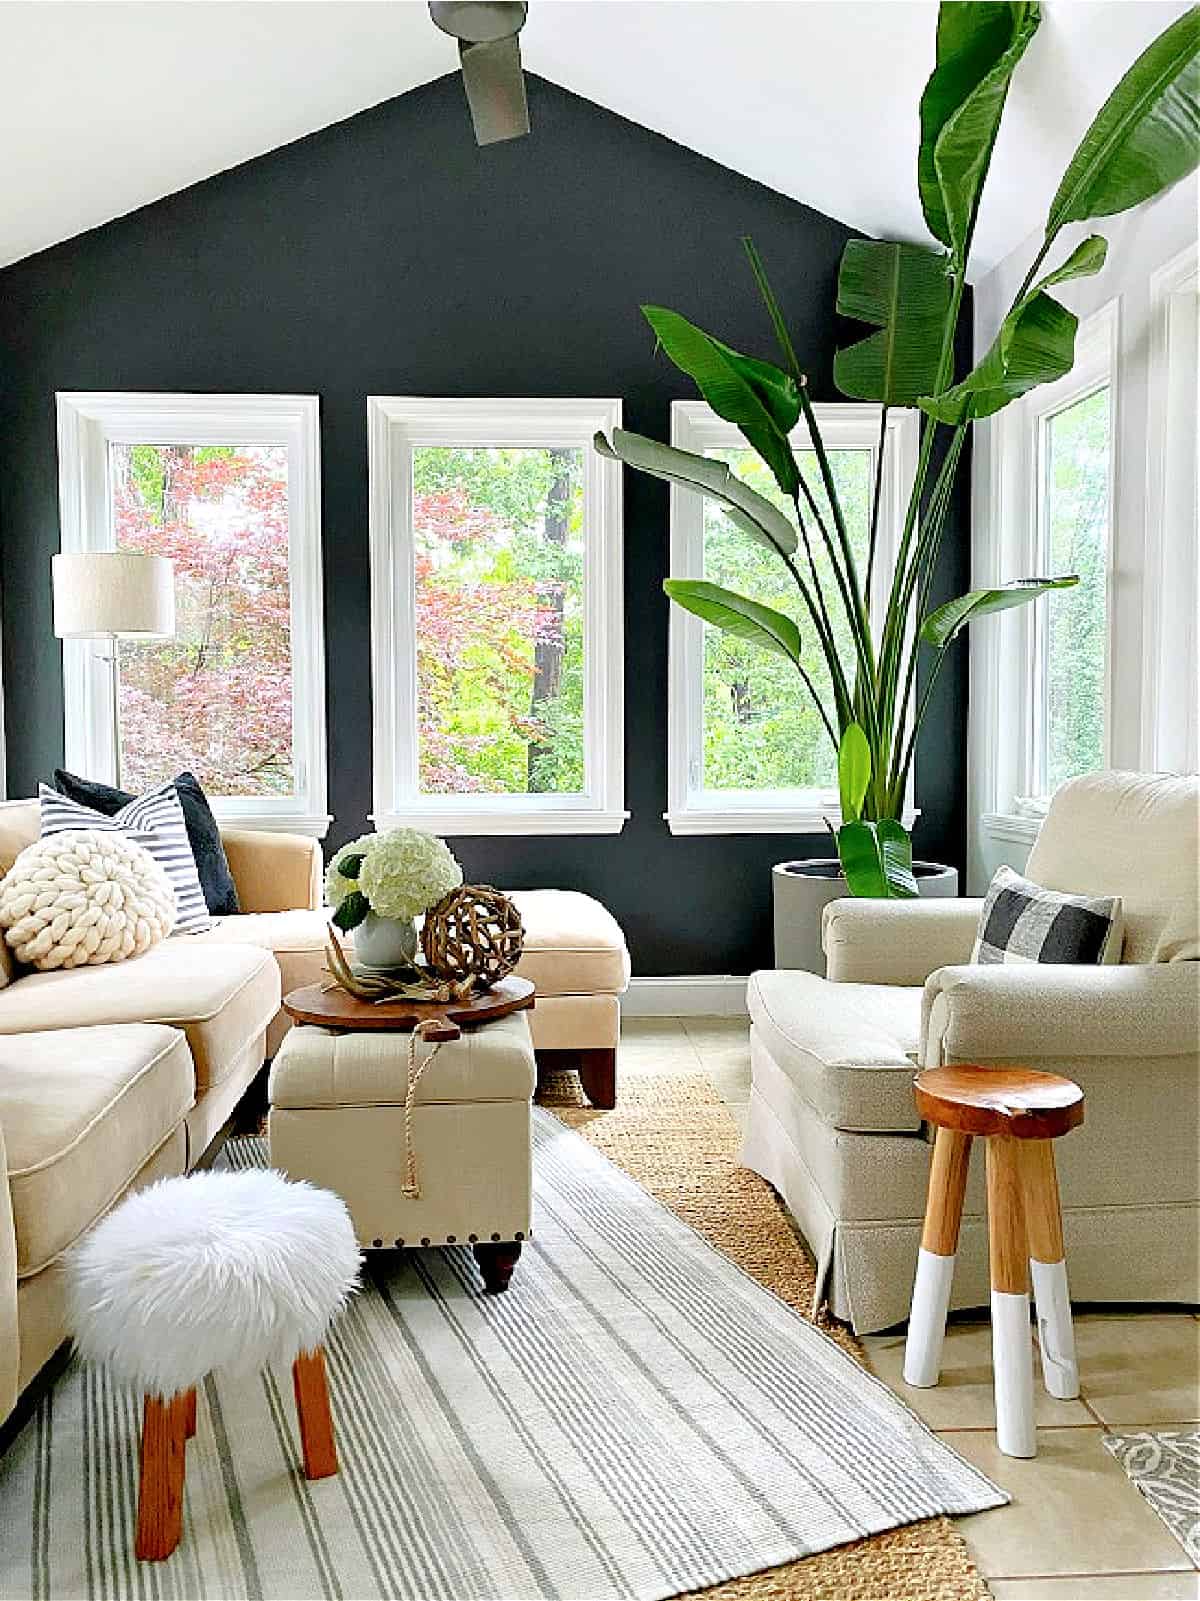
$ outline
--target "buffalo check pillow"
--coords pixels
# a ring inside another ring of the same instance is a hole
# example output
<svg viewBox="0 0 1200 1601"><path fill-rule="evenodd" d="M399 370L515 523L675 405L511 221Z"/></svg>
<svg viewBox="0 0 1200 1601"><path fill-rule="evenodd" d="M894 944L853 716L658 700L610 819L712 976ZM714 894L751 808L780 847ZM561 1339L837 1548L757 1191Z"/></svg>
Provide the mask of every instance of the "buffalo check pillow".
<svg viewBox="0 0 1200 1601"><path fill-rule="evenodd" d="M1091 898L1050 891L1026 879L1006 866L995 873L985 899L971 961L980 964L1112 964L1120 961L1124 930L1122 900L1118 897Z"/></svg>

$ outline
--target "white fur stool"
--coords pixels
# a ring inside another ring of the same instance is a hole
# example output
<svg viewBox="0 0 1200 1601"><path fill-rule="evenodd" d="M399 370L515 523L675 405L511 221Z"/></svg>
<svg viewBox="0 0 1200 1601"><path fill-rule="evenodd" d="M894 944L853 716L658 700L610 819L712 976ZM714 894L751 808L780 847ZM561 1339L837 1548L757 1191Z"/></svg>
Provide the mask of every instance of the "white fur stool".
<svg viewBox="0 0 1200 1601"><path fill-rule="evenodd" d="M80 1353L145 1394L136 1550L139 1560L162 1560L174 1552L181 1535L186 1440L195 1432L196 1384L212 1371L249 1375L274 1362L291 1362L306 1477L314 1480L338 1471L322 1348L330 1324L358 1281L359 1253L348 1211L338 1196L265 1169L238 1172L210 1171L164 1180L129 1197L93 1229L66 1259L72 1326Z"/></svg>

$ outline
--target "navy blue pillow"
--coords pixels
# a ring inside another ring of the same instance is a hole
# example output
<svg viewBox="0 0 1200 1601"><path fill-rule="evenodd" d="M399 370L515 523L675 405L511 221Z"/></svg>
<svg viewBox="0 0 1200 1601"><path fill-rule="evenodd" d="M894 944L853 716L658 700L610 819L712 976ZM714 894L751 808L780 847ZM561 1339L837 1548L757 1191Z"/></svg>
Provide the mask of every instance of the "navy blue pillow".
<svg viewBox="0 0 1200 1601"><path fill-rule="evenodd" d="M218 825L200 783L192 773L184 771L173 782L181 804L189 840L208 912L216 917L240 913L237 893L224 850ZM54 773L54 784L59 793L107 816L112 816L135 798L128 792L57 769Z"/></svg>

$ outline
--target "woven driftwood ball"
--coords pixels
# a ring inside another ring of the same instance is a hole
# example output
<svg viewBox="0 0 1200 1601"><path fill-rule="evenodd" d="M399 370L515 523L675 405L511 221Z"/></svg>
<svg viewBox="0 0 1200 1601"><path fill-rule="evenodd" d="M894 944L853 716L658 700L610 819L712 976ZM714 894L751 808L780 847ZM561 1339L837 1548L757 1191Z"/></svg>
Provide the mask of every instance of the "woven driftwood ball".
<svg viewBox="0 0 1200 1601"><path fill-rule="evenodd" d="M457 982L471 977L485 989L509 974L517 964L523 948L524 931L517 908L505 894L490 885L463 885L451 891L426 914L421 937L422 949L427 964L439 978Z"/></svg>

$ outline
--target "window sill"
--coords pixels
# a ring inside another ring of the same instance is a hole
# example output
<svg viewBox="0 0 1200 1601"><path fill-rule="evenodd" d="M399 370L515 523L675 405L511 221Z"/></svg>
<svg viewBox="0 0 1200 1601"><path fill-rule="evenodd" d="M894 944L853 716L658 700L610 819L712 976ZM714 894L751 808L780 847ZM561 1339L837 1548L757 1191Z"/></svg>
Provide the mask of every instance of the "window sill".
<svg viewBox="0 0 1200 1601"><path fill-rule="evenodd" d="M325 837L333 819L331 814L234 813L223 813L218 802L213 808L219 827L223 830L237 830L290 833L320 839Z"/></svg>
<svg viewBox="0 0 1200 1601"><path fill-rule="evenodd" d="M992 840L1031 846L1036 841L1043 821L1042 817L1004 813L984 813L981 818L980 827L984 836Z"/></svg>
<svg viewBox="0 0 1200 1601"><path fill-rule="evenodd" d="M829 824L836 830L841 824L841 809L836 803L827 807L797 807L722 809L697 807L663 814L672 835L782 834L787 835L829 835ZM907 808L901 820L905 828L912 828L920 809Z"/></svg>
<svg viewBox="0 0 1200 1601"><path fill-rule="evenodd" d="M531 811L472 811L416 807L411 809L373 813L370 819L377 831L402 827L423 829L445 837L492 836L585 835L620 834L629 815L627 811L594 811L565 808Z"/></svg>

